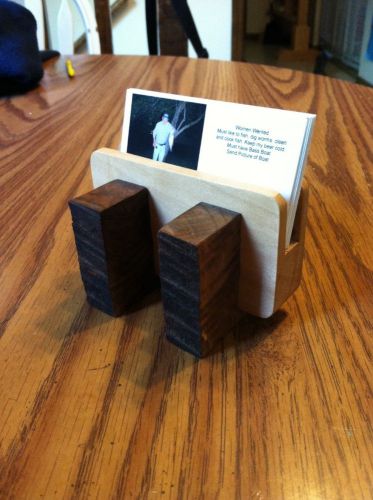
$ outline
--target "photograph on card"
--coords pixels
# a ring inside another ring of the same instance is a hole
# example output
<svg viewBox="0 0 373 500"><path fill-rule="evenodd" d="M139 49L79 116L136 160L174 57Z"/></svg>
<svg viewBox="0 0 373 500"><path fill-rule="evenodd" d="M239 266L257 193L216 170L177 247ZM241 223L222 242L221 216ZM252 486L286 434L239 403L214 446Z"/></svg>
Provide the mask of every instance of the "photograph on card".
<svg viewBox="0 0 373 500"><path fill-rule="evenodd" d="M127 147L127 152L147 158L151 158L157 161L164 162L196 170L198 165L203 130L206 110L206 104L185 101L133 93L132 98Z"/></svg>

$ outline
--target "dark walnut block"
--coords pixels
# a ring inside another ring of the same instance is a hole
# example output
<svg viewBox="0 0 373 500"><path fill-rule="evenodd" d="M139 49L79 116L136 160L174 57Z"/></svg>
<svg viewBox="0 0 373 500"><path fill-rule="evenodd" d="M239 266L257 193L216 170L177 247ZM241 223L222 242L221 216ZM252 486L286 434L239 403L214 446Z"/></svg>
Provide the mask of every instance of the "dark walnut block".
<svg viewBox="0 0 373 500"><path fill-rule="evenodd" d="M74 199L69 202L81 274L88 300L91 305L113 316L120 316L146 293L155 287L156 282L151 231L148 192L146 188L119 180L115 180Z"/></svg>
<svg viewBox="0 0 373 500"><path fill-rule="evenodd" d="M162 297L165 314L167 339L198 357L206 355L217 339L228 333L240 317L237 306L240 257L241 214L204 203L200 203L165 225L158 233Z"/></svg>

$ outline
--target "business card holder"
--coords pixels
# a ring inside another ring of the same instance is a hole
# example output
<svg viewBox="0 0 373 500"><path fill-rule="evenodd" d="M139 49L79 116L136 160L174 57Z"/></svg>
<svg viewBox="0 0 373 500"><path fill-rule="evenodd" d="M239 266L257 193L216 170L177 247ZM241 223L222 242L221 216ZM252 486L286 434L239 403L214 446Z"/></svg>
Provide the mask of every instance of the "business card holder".
<svg viewBox="0 0 373 500"><path fill-rule="evenodd" d="M101 149L94 152L91 159L91 168L94 187L96 188L116 179L126 181L147 188L149 193L151 221L156 266L159 266L158 247L159 238L158 231L164 226L170 230L162 231L176 242L177 235L175 231L181 224L172 225L172 221L188 212L190 221L197 216L187 211L201 203L241 214L239 244L238 306L240 310L262 318L267 318L277 311L298 286L300 282L304 249L304 238L307 210L308 190L305 184L302 187L290 245L285 247L287 204L281 195L275 192L235 181L228 180L199 172L109 149ZM208 270L200 269L198 276L205 279L202 274L208 272L214 274L217 268ZM223 257L224 240L219 242ZM213 217L209 211L207 217ZM219 275L213 278L218 281ZM198 217L202 217L200 209ZM220 262L218 254L216 262Z"/></svg>

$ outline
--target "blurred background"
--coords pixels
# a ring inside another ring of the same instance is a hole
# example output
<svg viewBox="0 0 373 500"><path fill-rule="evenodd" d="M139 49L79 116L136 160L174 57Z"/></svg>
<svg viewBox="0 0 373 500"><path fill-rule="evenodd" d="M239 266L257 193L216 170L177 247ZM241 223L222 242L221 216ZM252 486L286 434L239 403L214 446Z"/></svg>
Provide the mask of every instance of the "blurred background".
<svg viewBox="0 0 373 500"><path fill-rule="evenodd" d="M207 50L211 59L236 60L299 69L366 84L373 84L373 0L188 0L179 0L189 6L202 44ZM46 46L58 49L60 45L58 24L69 10L72 19L74 52L83 52L87 50L85 39L86 28L79 13L78 2L88 2L96 16L99 29L102 52L120 54L149 55L146 16L146 9L153 2L157 10L157 14L153 21L157 23L157 53L162 54L196 56L196 52L187 37L175 9L175 0L16 0L33 10L32 6L41 1L46 30L44 35Z"/></svg>

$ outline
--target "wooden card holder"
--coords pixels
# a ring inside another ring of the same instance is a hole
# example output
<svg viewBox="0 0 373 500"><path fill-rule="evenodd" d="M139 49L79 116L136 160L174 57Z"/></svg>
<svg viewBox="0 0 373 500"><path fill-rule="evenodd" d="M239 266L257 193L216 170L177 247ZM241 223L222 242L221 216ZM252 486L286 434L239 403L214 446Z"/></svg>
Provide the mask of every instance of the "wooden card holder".
<svg viewBox="0 0 373 500"><path fill-rule="evenodd" d="M91 168L94 187L99 187L115 179L119 179L147 187L150 197L151 220L156 266L158 262L157 232L163 226L201 202L219 207L241 214L240 272L239 281L238 306L241 310L263 318L271 316L294 291L299 286L304 250L304 236L306 220L308 192L307 187L302 188L294 226L292 240L289 246L285 248L285 237L287 208L285 200L278 193L235 181L231 181L199 172L108 149L102 149L93 153L91 160Z"/></svg>

